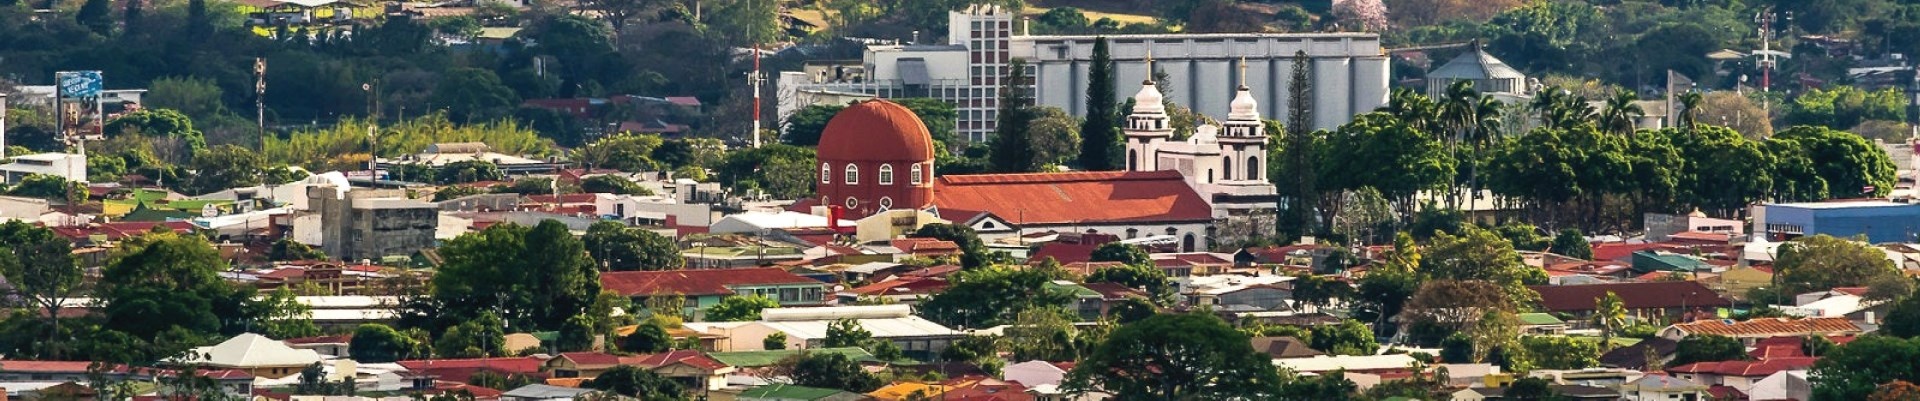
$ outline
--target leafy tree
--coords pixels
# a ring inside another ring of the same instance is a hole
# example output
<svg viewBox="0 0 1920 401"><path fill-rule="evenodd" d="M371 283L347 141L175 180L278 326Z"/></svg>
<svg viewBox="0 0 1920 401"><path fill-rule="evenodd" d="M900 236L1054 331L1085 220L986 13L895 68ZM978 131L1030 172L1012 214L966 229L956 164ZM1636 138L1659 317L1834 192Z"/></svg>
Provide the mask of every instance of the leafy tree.
<svg viewBox="0 0 1920 401"><path fill-rule="evenodd" d="M1128 265L1153 266L1152 258L1145 249L1136 245L1117 242L1110 242L1101 245L1092 252L1089 260L1097 262L1119 262Z"/></svg>
<svg viewBox="0 0 1920 401"><path fill-rule="evenodd" d="M761 295L746 295L744 296L730 296L723 299L718 303L708 308L705 315L705 320L725 322L732 321L752 321L759 320L761 311L767 308L776 308L780 306L777 301Z"/></svg>
<svg viewBox="0 0 1920 401"><path fill-rule="evenodd" d="M644 16L657 13L661 9L667 7L669 2L658 0L590 0L581 2L579 5L582 9L595 11L597 16L608 24L616 34L625 30L629 23Z"/></svg>
<svg viewBox="0 0 1920 401"><path fill-rule="evenodd" d="M464 122L487 121L507 117L518 107L520 100L513 90L504 85L496 74L490 70L474 68L455 68L441 75L441 79L434 91L434 104L445 107L451 120Z"/></svg>
<svg viewBox="0 0 1920 401"><path fill-rule="evenodd" d="M124 333L150 346L136 356L140 360L152 360L175 355L198 342L219 335L237 335L271 312L252 300L255 290L230 283L219 277L219 273L228 270L227 263L203 237L188 235L184 236L167 231L150 233L124 241L102 271L102 277L92 293L102 304L99 311L103 323L100 329Z"/></svg>
<svg viewBox="0 0 1920 401"><path fill-rule="evenodd" d="M186 189L190 192L199 193L210 193L233 188L257 185L261 182L260 172L265 169L266 162L260 155L248 149L229 144L195 151L189 168L195 171Z"/></svg>
<svg viewBox="0 0 1920 401"><path fill-rule="evenodd" d="M1169 298L1174 296L1172 283L1163 271L1149 264L1127 264L1119 266L1101 268L1088 275L1084 282L1093 283L1102 282L1119 284L1132 288L1140 289L1152 296L1155 301L1164 305Z"/></svg>
<svg viewBox="0 0 1920 401"><path fill-rule="evenodd" d="M582 193L606 193L624 195L653 195L652 191L632 181L617 175L599 175L583 179L580 184Z"/></svg>
<svg viewBox="0 0 1920 401"><path fill-rule="evenodd" d="M1268 358L1254 351L1248 338L1216 317L1200 314L1166 314L1155 316L1115 329L1106 340L1074 367L1064 387L1083 390L1097 388L1106 392L1144 399L1275 399L1282 381Z"/></svg>
<svg viewBox="0 0 1920 401"><path fill-rule="evenodd" d="M823 346L829 348L862 346L872 340L872 334L868 331L855 320L847 318L833 320L827 328L826 337L823 341Z"/></svg>
<svg viewBox="0 0 1920 401"><path fill-rule="evenodd" d="M1348 319L1338 325L1324 326L1316 326L1311 329L1310 346L1314 349L1336 355L1374 355L1378 350L1379 346L1372 330L1359 321Z"/></svg>
<svg viewBox="0 0 1920 401"><path fill-rule="evenodd" d="M449 328L435 341L433 349L437 356L444 358L474 358L494 356L506 356L509 351L504 349L505 322L491 311L479 313L476 317Z"/></svg>
<svg viewBox="0 0 1920 401"><path fill-rule="evenodd" d="M1441 351L1440 356L1441 360L1450 363L1470 363L1474 361L1474 346L1472 338L1462 333L1456 332L1444 338L1441 342Z"/></svg>
<svg viewBox="0 0 1920 401"><path fill-rule="evenodd" d="M1558 399L1558 393L1552 389L1551 382L1544 378L1532 377L1516 379L1507 389L1503 399L1531 401L1542 401Z"/></svg>
<svg viewBox="0 0 1920 401"><path fill-rule="evenodd" d="M1890 280L1905 280L1884 253L1877 248L1861 242L1824 235L1816 235L1797 238L1782 246L1776 259L1775 266L1781 288L1785 294L1797 294L1840 287L1866 286L1876 282Z"/></svg>
<svg viewBox="0 0 1920 401"><path fill-rule="evenodd" d="M1468 281L1442 279L1425 282L1404 305L1406 312L1400 317L1416 324L1427 323L1441 326L1454 331L1467 331L1485 316L1483 311L1514 311L1517 305L1500 286L1489 281L1477 280Z"/></svg>
<svg viewBox="0 0 1920 401"><path fill-rule="evenodd" d="M1593 259L1591 244L1587 241L1579 230L1568 228L1560 231L1553 239L1548 251L1558 254L1585 260Z"/></svg>
<svg viewBox="0 0 1920 401"><path fill-rule="evenodd" d="M910 236L921 238L930 238L953 242L960 247L963 252L961 256L961 264L963 268L972 269L987 265L991 257L984 243L973 229L962 224L956 224L935 223L924 225L917 230Z"/></svg>
<svg viewBox="0 0 1920 401"><path fill-rule="evenodd" d="M269 259L275 261L320 260L326 257L321 251L314 249L306 244L294 241L289 238L283 238L274 242L269 252Z"/></svg>
<svg viewBox="0 0 1920 401"><path fill-rule="evenodd" d="M359 325L353 332L349 345L349 354L353 359L362 363L383 363L426 356L417 341L383 324L372 323Z"/></svg>
<svg viewBox="0 0 1920 401"><path fill-rule="evenodd" d="M1909 296L1896 300L1888 310L1881 326L1881 334L1904 338L1911 338L1920 337L1920 297Z"/></svg>
<svg viewBox="0 0 1920 401"><path fill-rule="evenodd" d="M676 270L683 267L684 261L677 244L671 239L647 230L629 227L619 222L602 221L591 225L582 239L585 247L592 256L609 270L617 271L638 270Z"/></svg>
<svg viewBox="0 0 1920 401"><path fill-rule="evenodd" d="M1395 326L1388 323L1388 319L1399 316L1407 303L1421 287L1423 280L1420 275L1410 269L1396 267L1371 271L1368 275L1359 280L1355 296L1356 305L1354 314L1355 318L1371 322L1383 335L1393 333Z"/></svg>
<svg viewBox="0 0 1920 401"><path fill-rule="evenodd" d="M1605 296L1596 300L1596 306L1591 318L1595 326L1599 327L1602 332L1602 346L1610 348L1616 332L1625 326L1627 313L1622 299L1612 291L1608 291Z"/></svg>
<svg viewBox="0 0 1920 401"><path fill-rule="evenodd" d="M1876 335L1864 335L1822 356L1811 369L1811 375L1819 379L1813 381L1812 399L1830 400L1865 399L1875 391L1876 386L1898 380L1910 383L1920 379L1920 367L1911 362L1920 359L1920 340Z"/></svg>
<svg viewBox="0 0 1920 401"><path fill-rule="evenodd" d="M1076 356L1072 344L1074 327L1067 311L1057 308L1038 308L1021 311L1005 330L1003 340L1008 351L1012 353L1014 360L1025 361L1029 360L1068 361L1074 360Z"/></svg>
<svg viewBox="0 0 1920 401"><path fill-rule="evenodd" d="M1110 307L1109 315L1116 323L1125 324L1145 319L1158 313L1158 307L1149 301L1133 297L1128 297L1117 302Z"/></svg>
<svg viewBox="0 0 1920 401"><path fill-rule="evenodd" d="M817 146L827 124L833 117L846 107L845 105L816 104L802 107L789 116L785 124L785 132L780 139L784 143L796 146Z"/></svg>
<svg viewBox="0 0 1920 401"><path fill-rule="evenodd" d="M0 224L0 245L4 245L4 252L0 252L0 275L22 302L34 308L44 311L49 327L39 341L47 342L49 351L42 358L59 359L63 357L65 346L61 338L60 311L65 301L76 294L82 285L83 273L72 256L72 244L49 229L32 225L20 220L11 220Z"/></svg>
<svg viewBox="0 0 1920 401"><path fill-rule="evenodd" d="M1868 92L1852 86L1841 85L1825 89L1814 88L1799 96L1789 103L1783 121L1793 125L1821 126L1833 129L1848 129L1868 120L1903 120L1906 102L1899 88L1886 88L1878 91Z"/></svg>
<svg viewBox="0 0 1920 401"><path fill-rule="evenodd" d="M442 185L474 182L481 181L492 181L504 179L505 175L495 164L482 160L465 160L449 163L443 166L436 172L435 182Z"/></svg>
<svg viewBox="0 0 1920 401"><path fill-rule="evenodd" d="M672 339L662 326L656 321L647 321L637 326L633 332L622 339L620 349L627 352L646 354L663 352L671 348Z"/></svg>
<svg viewBox="0 0 1920 401"><path fill-rule="evenodd" d="M610 392L629 397L634 397L644 401L673 401L682 399L678 396L685 391L680 383L637 366L629 365L618 365L583 383L582 387Z"/></svg>
<svg viewBox="0 0 1920 401"><path fill-rule="evenodd" d="M1589 340L1560 336L1529 336L1521 339L1520 344L1534 367L1544 369L1583 369L1599 365L1598 358L1601 354L1600 344Z"/></svg>
<svg viewBox="0 0 1920 401"><path fill-rule="evenodd" d="M1072 163L1077 156L1081 140L1079 133L1081 121L1058 107L1046 106L1036 106L1031 109L1033 119L1031 124L1029 145L1033 151L1034 165L1039 171L1046 171Z"/></svg>
<svg viewBox="0 0 1920 401"><path fill-rule="evenodd" d="M1539 235L1539 228L1530 224L1515 222L1510 222L1491 228L1492 231L1508 241L1515 250L1532 251L1543 251L1550 247L1549 239Z"/></svg>
<svg viewBox="0 0 1920 401"><path fill-rule="evenodd" d="M1873 393L1869 394L1866 400L1871 401L1906 401L1920 399L1920 387L1910 382L1902 380L1895 380L1875 387Z"/></svg>
<svg viewBox="0 0 1920 401"><path fill-rule="evenodd" d="M581 241L569 233L565 224L552 220L546 220L533 227L499 223L482 231L465 234L450 241L439 250L445 262L432 280L431 298L438 308L432 313L423 313L428 327L446 327L497 310L501 318L515 327L535 330L560 328L569 318L587 309L601 293L597 269Z"/></svg>
<svg viewBox="0 0 1920 401"><path fill-rule="evenodd" d="M657 135L635 134L629 133L610 136L598 140L579 150L576 155L579 161L595 168L608 168L629 172L651 171L659 169L659 164L651 159L652 153L665 142Z"/></svg>
<svg viewBox="0 0 1920 401"><path fill-rule="evenodd" d="M1673 358L1667 366L1680 366L1697 362L1743 360L1748 357L1745 347L1740 341L1729 337L1713 335L1691 335L1680 340Z"/></svg>
<svg viewBox="0 0 1920 401"><path fill-rule="evenodd" d="M1032 122L1036 114L1033 108L1033 98L1027 91L1026 61L1016 58L1006 67L1007 74L1003 79L997 116L998 122L993 139L994 143L990 158L996 172L1016 173L1036 171L1034 152L1031 141Z"/></svg>
<svg viewBox="0 0 1920 401"><path fill-rule="evenodd" d="M1536 298L1524 285L1546 284L1545 272L1541 269L1525 265L1511 244L1491 231L1469 227L1460 237L1443 233L1437 234L1432 243L1425 251L1421 271L1436 279L1461 280L1485 280L1500 286L1508 298L1522 301Z"/></svg>
<svg viewBox="0 0 1920 401"><path fill-rule="evenodd" d="M109 136L136 134L148 137L177 138L185 142L190 150L196 150L206 147L203 133L195 127L191 119L178 111L167 109L146 109L126 114L107 122L103 129L105 134Z"/></svg>
<svg viewBox="0 0 1920 401"><path fill-rule="evenodd" d="M1288 118L1281 146L1274 147L1270 165L1278 165L1287 174L1267 174L1288 202L1276 225L1283 236L1296 237L1307 234L1314 227L1312 210L1315 205L1312 199L1340 185L1329 182L1320 182L1319 171L1335 171L1341 167L1322 164L1336 159L1329 159L1341 144L1334 142L1334 138L1357 139L1358 131L1343 135L1328 135L1324 144L1311 129L1313 109L1310 103L1313 82L1309 78L1310 62L1305 51L1297 51L1293 58L1288 86ZM1385 193L1388 188L1360 183L1348 189L1370 186ZM1398 199L1397 194L1392 194L1390 199Z"/></svg>
<svg viewBox="0 0 1920 401"><path fill-rule="evenodd" d="M960 272L951 277L948 290L930 297L920 305L919 312L923 317L950 327L992 327L1015 320L1017 312L1038 307L1058 307L1067 305L1071 300L1069 295L1047 286L1051 278L1043 272L995 267L989 267Z"/></svg>
<svg viewBox="0 0 1920 401"><path fill-rule="evenodd" d="M763 349L768 350L781 350L786 348L787 336L784 332L775 332L763 338Z"/></svg>
<svg viewBox="0 0 1920 401"><path fill-rule="evenodd" d="M726 159L717 170L719 182L734 188L756 188L767 192L770 196L782 198L795 198L811 194L817 178L818 165L813 149L781 144L770 144L762 147L727 153Z"/></svg>
<svg viewBox="0 0 1920 401"><path fill-rule="evenodd" d="M43 174L29 174L6 192L10 195L55 200L66 200L72 190L82 184L75 182L70 182L59 176Z"/></svg>
<svg viewBox="0 0 1920 401"><path fill-rule="evenodd" d="M595 318L582 314L569 317L560 327L557 331L557 337L551 346L562 352L580 352L593 350L596 336L595 323Z"/></svg>
<svg viewBox="0 0 1920 401"><path fill-rule="evenodd" d="M76 21L81 25L99 35L111 35L114 24L110 9L110 2L106 0L87 0L75 15Z"/></svg>
<svg viewBox="0 0 1920 401"><path fill-rule="evenodd" d="M1079 164L1082 169L1091 171L1112 170L1122 167L1115 164L1113 157L1119 147L1120 134L1116 123L1122 118L1115 109L1116 92L1114 70L1107 39L1103 37L1096 37L1089 66L1088 85L1085 96L1086 119L1082 123L1080 131L1081 138Z"/></svg>
<svg viewBox="0 0 1920 401"><path fill-rule="evenodd" d="M842 354L836 353L801 353L782 361L779 365L791 367L786 369L795 384L802 386L838 389L853 392L868 392L880 388L884 383L881 379L863 369L859 363Z"/></svg>
<svg viewBox="0 0 1920 401"><path fill-rule="evenodd" d="M299 302L294 293L285 286L274 291L259 301L265 312L260 318L261 332L271 338L295 338L316 336L321 334L320 329L312 321L310 308L304 304Z"/></svg>
<svg viewBox="0 0 1920 401"><path fill-rule="evenodd" d="M1802 126L1788 129L1775 136L1773 140L1790 140L1800 144L1805 156L1811 160L1813 174L1826 183L1828 193L1824 194L1824 198L1877 197L1890 193L1896 180L1894 173L1895 167L1888 155L1870 140L1850 133L1823 128Z"/></svg>

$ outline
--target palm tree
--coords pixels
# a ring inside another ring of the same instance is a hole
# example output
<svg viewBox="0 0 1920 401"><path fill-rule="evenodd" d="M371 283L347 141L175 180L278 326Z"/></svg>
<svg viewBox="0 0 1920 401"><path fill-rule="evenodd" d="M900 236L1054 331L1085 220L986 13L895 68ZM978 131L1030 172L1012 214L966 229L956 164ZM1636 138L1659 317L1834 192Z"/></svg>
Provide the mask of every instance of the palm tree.
<svg viewBox="0 0 1920 401"><path fill-rule="evenodd" d="M1605 130L1624 135L1632 135L1635 128L1635 121L1646 115L1644 109L1637 104L1638 98L1634 92L1626 90L1619 90L1605 102L1605 107L1601 113L1601 125Z"/></svg>
<svg viewBox="0 0 1920 401"><path fill-rule="evenodd" d="M1676 125L1684 129L1691 130L1697 123L1696 119L1699 112L1699 107L1703 101L1702 95L1698 92L1688 92L1678 97L1679 105L1676 121Z"/></svg>
<svg viewBox="0 0 1920 401"><path fill-rule="evenodd" d="M1439 102L1441 120L1450 133L1446 138L1450 157L1459 160L1459 143L1470 140L1472 129L1479 123L1478 106L1481 96L1474 88L1474 82L1470 80L1461 80L1451 84L1445 89ZM1460 187L1457 175L1452 181L1452 190L1449 194L1449 207L1458 208Z"/></svg>
<svg viewBox="0 0 1920 401"><path fill-rule="evenodd" d="M1606 296L1596 300L1595 312L1591 317L1593 324L1601 328L1603 334L1602 349L1611 348L1611 341L1616 331L1625 326L1626 314L1623 300L1610 290Z"/></svg>
<svg viewBox="0 0 1920 401"><path fill-rule="evenodd" d="M1417 130L1425 132L1430 131L1438 117L1437 105L1428 97L1412 90L1402 88L1394 91L1389 100L1388 104L1379 110L1392 115Z"/></svg>

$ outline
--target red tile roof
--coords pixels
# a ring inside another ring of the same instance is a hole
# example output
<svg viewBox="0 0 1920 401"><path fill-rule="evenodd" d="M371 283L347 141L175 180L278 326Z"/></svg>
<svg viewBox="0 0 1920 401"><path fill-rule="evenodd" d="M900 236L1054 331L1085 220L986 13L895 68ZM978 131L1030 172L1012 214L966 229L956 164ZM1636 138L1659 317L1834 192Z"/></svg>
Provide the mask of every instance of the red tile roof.
<svg viewBox="0 0 1920 401"><path fill-rule="evenodd" d="M1789 319L1785 318L1766 318L1743 321L1715 320L1698 320L1687 323L1675 324L1671 328L1677 329L1689 335L1716 335L1740 338L1791 336L1814 334L1824 335L1835 334L1854 334L1862 332L1861 327L1844 317L1826 317L1820 318Z"/></svg>
<svg viewBox="0 0 1920 401"><path fill-rule="evenodd" d="M1787 357L1758 361L1749 361L1743 360L1711 362L1698 362L1667 369L1668 373L1707 373L1728 376L1755 377L1763 377L1771 375L1780 371L1805 369L1810 367L1819 359L1810 357Z"/></svg>
<svg viewBox="0 0 1920 401"><path fill-rule="evenodd" d="M1711 242L1726 243L1732 235L1728 233L1713 233L1693 231L1686 231L1668 235L1671 240L1680 240L1696 242Z"/></svg>
<svg viewBox="0 0 1920 401"><path fill-rule="evenodd" d="M552 195L531 195L527 196L528 203L551 204L557 203L564 204L577 204L584 203L589 204L593 203L597 200L598 194L592 193L577 193L573 194L562 194L557 198Z"/></svg>
<svg viewBox="0 0 1920 401"><path fill-rule="evenodd" d="M1635 243L1609 242L1592 244L1593 260L1598 261L1624 261L1635 252L1645 250L1658 250L1681 251L1686 249L1681 246L1673 244L1653 243Z"/></svg>
<svg viewBox="0 0 1920 401"><path fill-rule="evenodd" d="M744 269L716 269L700 270L607 272L600 275L603 288L627 296L639 296L673 294L694 296L707 295L731 295L733 286L808 284L823 284L819 281L793 274L780 268L748 268Z"/></svg>
<svg viewBox="0 0 1920 401"><path fill-rule="evenodd" d="M714 371L730 366L696 350L674 350L668 352L644 355L639 355L619 358L620 363L640 366L652 369L677 364L683 364L707 371Z"/></svg>
<svg viewBox="0 0 1920 401"><path fill-rule="evenodd" d="M950 274L962 270L962 267L957 265L938 265L916 270L909 271L899 274L903 277L945 277Z"/></svg>
<svg viewBox="0 0 1920 401"><path fill-rule="evenodd" d="M1539 293L1542 305L1548 312L1568 312L1593 310L1597 299L1604 297L1607 292L1612 292L1621 298L1626 309L1728 307L1732 304L1704 285L1694 281L1673 281L1669 282L1642 282L1552 286L1532 286L1528 287Z"/></svg>
<svg viewBox="0 0 1920 401"><path fill-rule="evenodd" d="M909 254L920 255L939 255L960 253L960 248L955 242L930 238L900 238L891 241L891 246Z"/></svg>
<svg viewBox="0 0 1920 401"><path fill-rule="evenodd" d="M0 371L11 372L28 372L51 373L78 372L87 372L92 362L84 361L50 361L28 360L0 360Z"/></svg>
<svg viewBox="0 0 1920 401"><path fill-rule="evenodd" d="M574 362L576 366L586 367L591 366L610 366L620 364L620 357L609 354L594 352L564 352L557 357L565 358Z"/></svg>
<svg viewBox="0 0 1920 401"><path fill-rule="evenodd" d="M847 290L848 293L860 296L891 296L914 295L929 295L943 291L950 285L946 280L939 278L917 277L903 277L897 279L880 282Z"/></svg>
<svg viewBox="0 0 1920 401"><path fill-rule="evenodd" d="M283 340L281 341L289 345L312 344L333 344L346 343L350 342L352 336L348 334L346 335L336 335L294 338Z"/></svg>
<svg viewBox="0 0 1920 401"><path fill-rule="evenodd" d="M436 359L422 360L405 360L395 362L411 371L421 373L441 374L434 371L441 370L472 369L482 369L514 373L533 373L541 371L542 363L541 359L530 357L499 357L493 358Z"/></svg>
<svg viewBox="0 0 1920 401"><path fill-rule="evenodd" d="M959 175L940 176L936 181L933 202L943 214L953 211L990 212L1014 224L1087 224L1117 222L1166 222L1211 221L1212 209L1204 198L1185 182L1177 171L1131 172L1090 172Z"/></svg>
<svg viewBox="0 0 1920 401"><path fill-rule="evenodd" d="M1029 264L1037 264L1049 258L1063 264L1068 264L1086 262L1090 260L1091 254L1099 245L1056 242L1049 242L1040 245L1036 251L1028 258Z"/></svg>

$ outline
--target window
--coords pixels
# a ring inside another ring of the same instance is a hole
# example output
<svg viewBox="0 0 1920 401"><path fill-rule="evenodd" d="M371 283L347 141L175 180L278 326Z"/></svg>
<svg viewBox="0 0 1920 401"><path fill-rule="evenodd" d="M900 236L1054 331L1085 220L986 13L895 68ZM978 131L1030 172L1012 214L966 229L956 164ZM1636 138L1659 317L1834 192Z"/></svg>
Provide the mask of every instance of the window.
<svg viewBox="0 0 1920 401"><path fill-rule="evenodd" d="M1249 157L1247 161L1247 180L1259 180L1261 175L1260 172L1261 171L1259 157Z"/></svg>
<svg viewBox="0 0 1920 401"><path fill-rule="evenodd" d="M1230 156L1223 156L1223 167L1221 177L1222 180L1233 180L1232 173L1233 166L1232 165Z"/></svg>
<svg viewBox="0 0 1920 401"><path fill-rule="evenodd" d="M911 184L917 186L923 184L923 180L922 176L923 172L922 164L916 163L910 167L910 178Z"/></svg>
<svg viewBox="0 0 1920 401"><path fill-rule="evenodd" d="M850 185L854 185L858 184L858 170L857 165L849 163L845 171L845 178L844 183Z"/></svg>
<svg viewBox="0 0 1920 401"><path fill-rule="evenodd" d="M894 181L893 176L893 169L891 164L882 164L878 173L878 181L880 185L892 185Z"/></svg>
<svg viewBox="0 0 1920 401"><path fill-rule="evenodd" d="M1138 162L1138 150L1128 150L1127 169L1129 171L1139 171Z"/></svg>
<svg viewBox="0 0 1920 401"><path fill-rule="evenodd" d="M829 164L823 163L821 167L821 183L826 184L831 183L830 179L831 175L831 169Z"/></svg>

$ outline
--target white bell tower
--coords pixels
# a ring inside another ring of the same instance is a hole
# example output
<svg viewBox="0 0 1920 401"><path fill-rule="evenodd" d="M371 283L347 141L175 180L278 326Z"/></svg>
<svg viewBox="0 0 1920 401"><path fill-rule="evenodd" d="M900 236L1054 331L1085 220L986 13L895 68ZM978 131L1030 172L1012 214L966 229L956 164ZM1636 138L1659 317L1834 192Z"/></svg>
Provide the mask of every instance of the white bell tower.
<svg viewBox="0 0 1920 401"><path fill-rule="evenodd" d="M1173 138L1173 131L1163 103L1163 97L1152 80L1153 68L1151 49L1146 54L1146 77L1139 92L1133 98L1135 103L1130 113L1126 118L1126 125L1123 129L1127 140L1125 157L1126 171L1155 171L1163 169L1158 164L1158 152L1161 146Z"/></svg>

